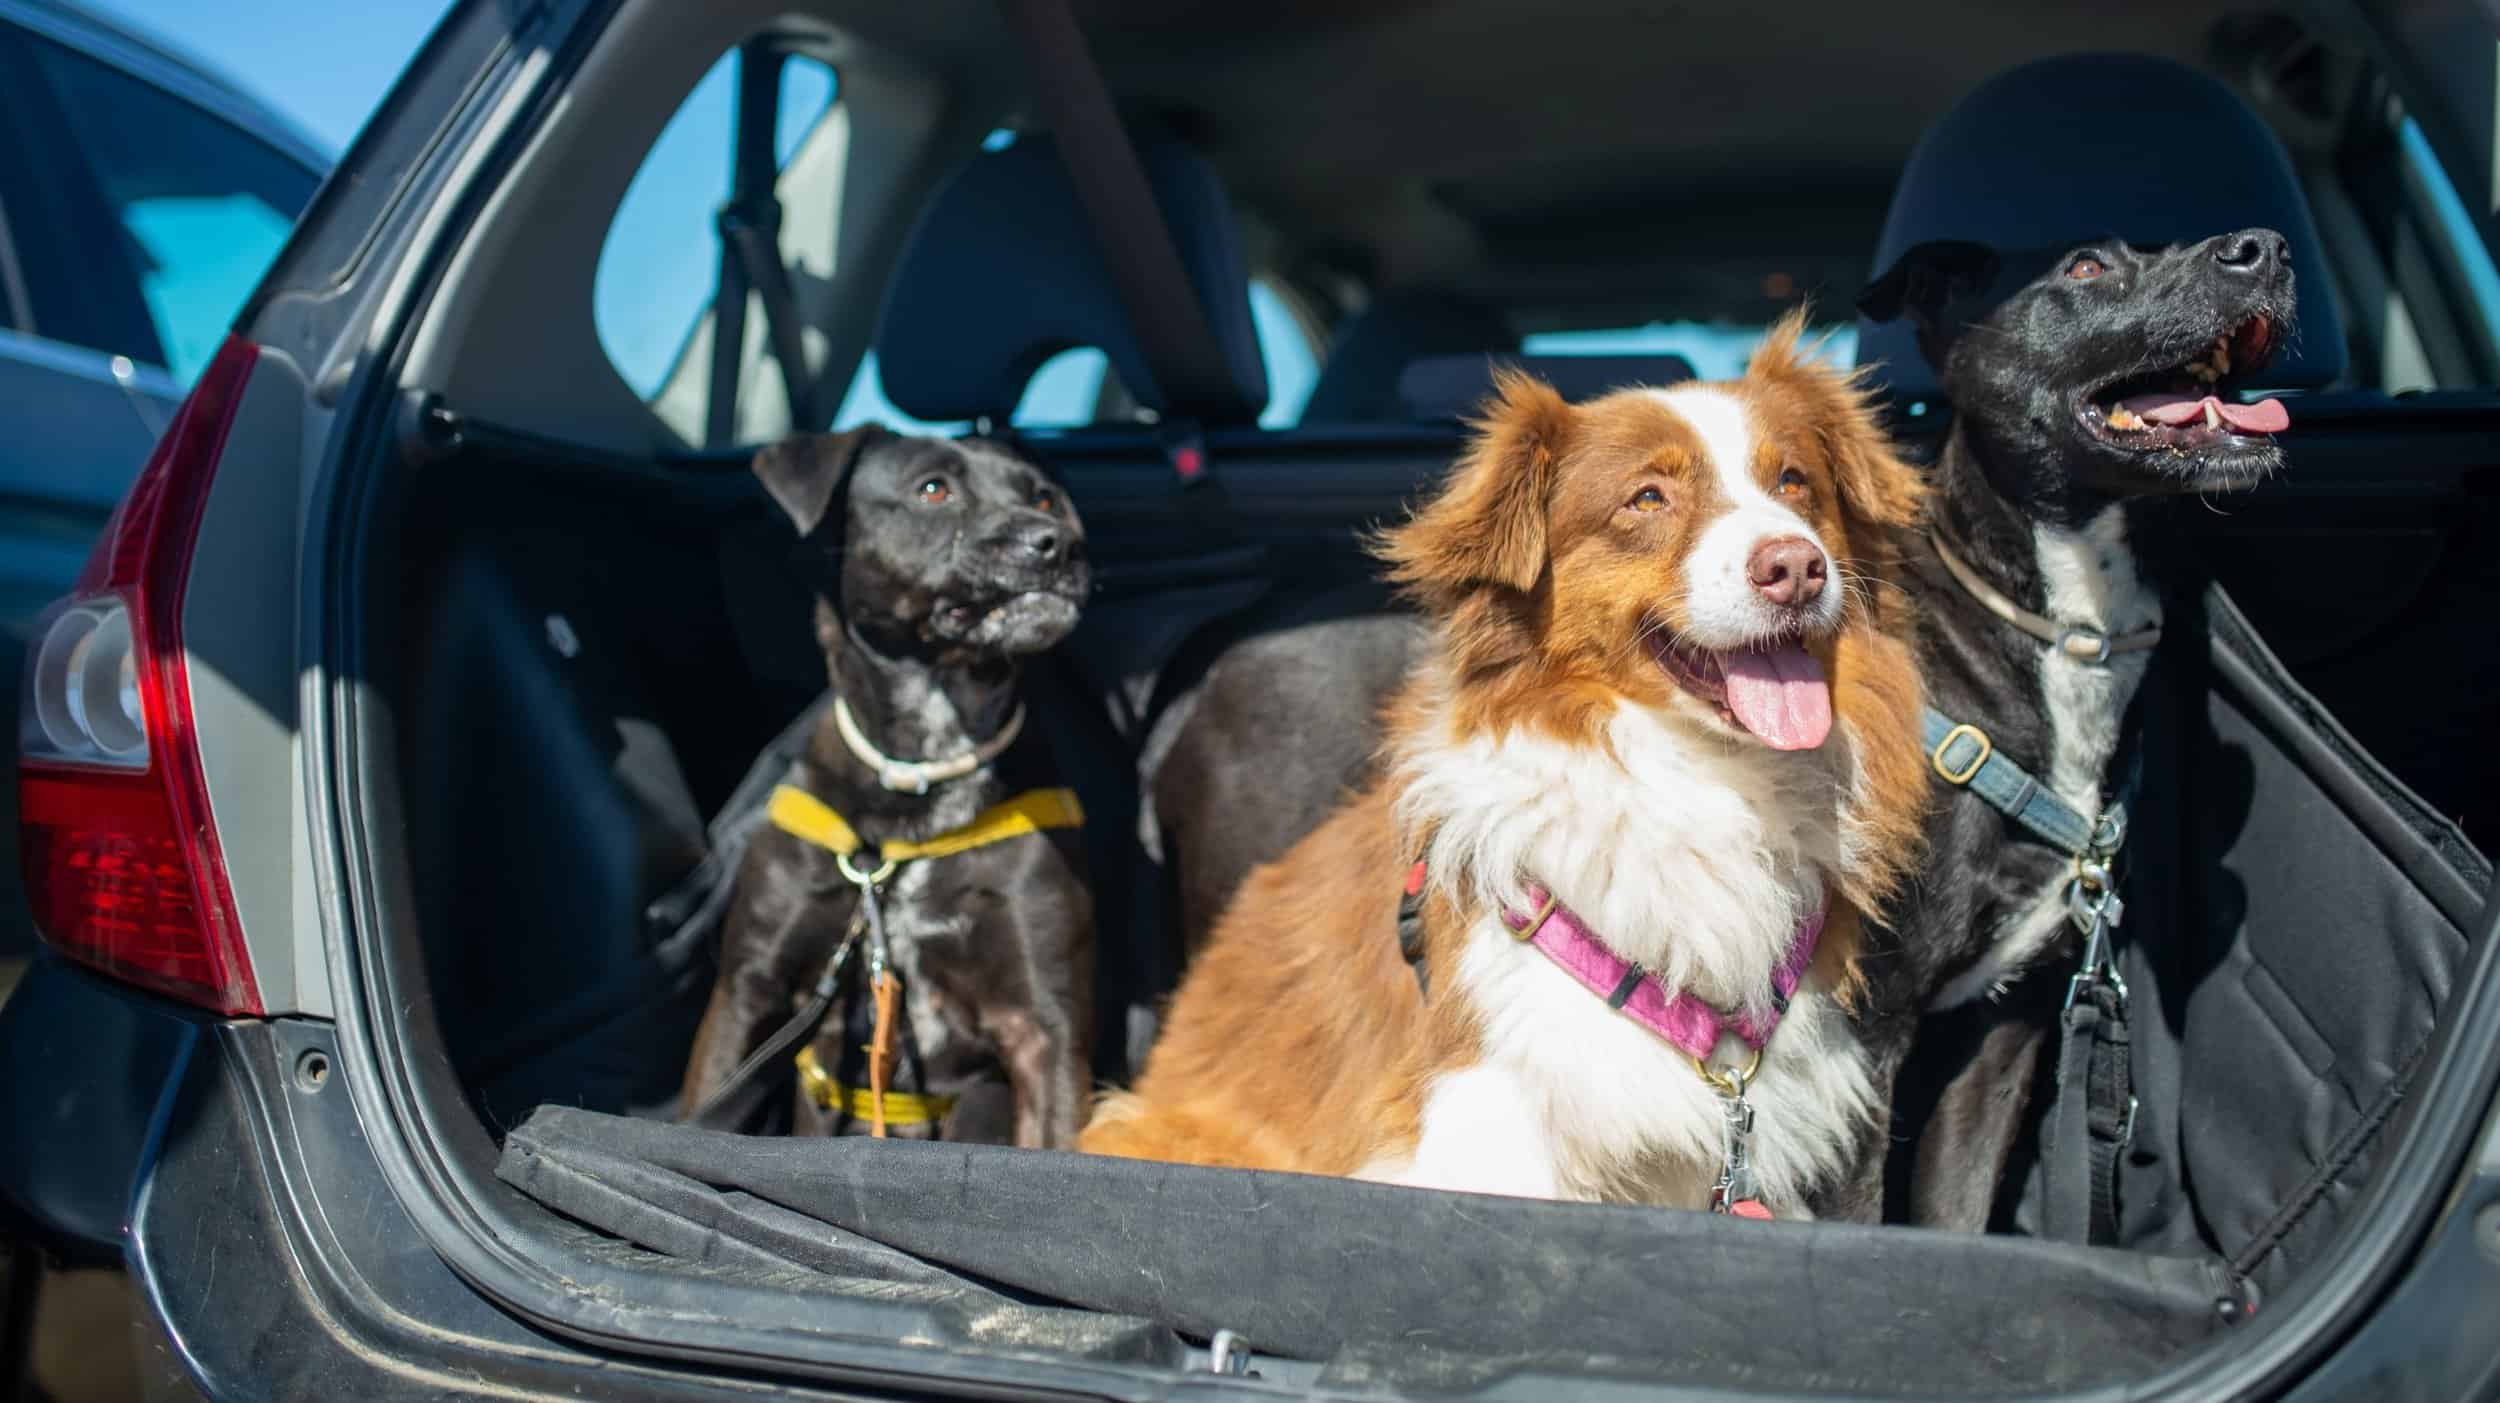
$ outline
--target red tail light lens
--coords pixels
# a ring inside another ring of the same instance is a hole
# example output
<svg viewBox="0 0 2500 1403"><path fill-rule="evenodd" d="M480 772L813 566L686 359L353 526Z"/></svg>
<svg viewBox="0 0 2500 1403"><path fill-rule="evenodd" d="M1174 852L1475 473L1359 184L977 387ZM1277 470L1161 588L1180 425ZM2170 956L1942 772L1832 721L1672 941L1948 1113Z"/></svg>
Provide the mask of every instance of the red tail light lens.
<svg viewBox="0 0 2500 1403"><path fill-rule="evenodd" d="M182 603L200 517L257 349L230 338L209 365L96 543L73 595L50 611L28 656L21 713L19 782L21 855L30 905L40 934L66 955L116 977L225 1014L262 1014L209 806L195 734L181 630Z"/></svg>

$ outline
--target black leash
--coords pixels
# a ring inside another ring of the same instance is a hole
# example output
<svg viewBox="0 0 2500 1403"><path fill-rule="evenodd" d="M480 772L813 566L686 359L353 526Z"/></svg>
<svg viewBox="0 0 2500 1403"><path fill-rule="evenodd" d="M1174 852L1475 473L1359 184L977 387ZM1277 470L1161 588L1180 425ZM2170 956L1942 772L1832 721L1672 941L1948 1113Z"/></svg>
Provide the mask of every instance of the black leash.
<svg viewBox="0 0 2500 1403"><path fill-rule="evenodd" d="M2119 1159L2132 1139L2137 1102L2131 1088L2128 989L2114 966L2114 920L2095 904L2114 910L2120 905L2114 892L2104 891L2096 898L2085 898L2080 912L2075 894L2070 893L2070 914L2087 924L2086 949L2080 966L2070 979L2061 1018L2055 1097L2042 1129L2042 1235L2105 1246L2117 1241L2116 1177Z"/></svg>
<svg viewBox="0 0 2500 1403"><path fill-rule="evenodd" d="M712 1117L734 1098L742 1095L763 1071L792 1055L792 1050L820 1026L839 995L842 974L867 927L865 902L857 913L802 1009L772 1033L717 1087L683 1120L712 1128L731 1128L735 1126L714 1124ZM743 1120L745 1107L732 1120Z"/></svg>

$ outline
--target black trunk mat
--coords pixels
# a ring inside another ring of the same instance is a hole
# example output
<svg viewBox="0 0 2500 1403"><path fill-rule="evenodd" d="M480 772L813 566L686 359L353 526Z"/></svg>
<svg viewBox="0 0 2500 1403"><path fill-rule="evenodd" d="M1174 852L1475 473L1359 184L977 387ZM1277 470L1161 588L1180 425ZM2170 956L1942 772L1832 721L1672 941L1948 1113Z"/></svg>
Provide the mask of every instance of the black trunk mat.
<svg viewBox="0 0 2500 1403"><path fill-rule="evenodd" d="M1159 1358L1149 1321L1198 1340L1229 1328L1260 1353L1321 1361L1350 1356L1375 1380L1538 1365L1565 1349L1570 1369L1695 1382L1762 1383L1920 1396L2069 1387L2141 1375L2220 1328L2216 1301L2234 1294L2216 1261L1895 1228L1753 1222L1704 1214L1436 1193L1307 1176L1187 1167L1062 1153L901 1141L764 1139L547 1106L508 1137L499 1173L506 1182L574 1219L667 1256L821 1272L828 1287L1024 1311L1025 1341L1100 1357Z"/></svg>

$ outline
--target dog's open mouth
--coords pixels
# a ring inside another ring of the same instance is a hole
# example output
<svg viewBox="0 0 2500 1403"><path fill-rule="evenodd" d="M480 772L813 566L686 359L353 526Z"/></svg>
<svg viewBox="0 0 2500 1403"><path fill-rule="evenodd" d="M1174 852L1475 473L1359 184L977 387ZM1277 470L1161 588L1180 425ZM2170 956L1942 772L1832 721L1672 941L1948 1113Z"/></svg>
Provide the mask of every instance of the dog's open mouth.
<svg viewBox="0 0 2500 1403"><path fill-rule="evenodd" d="M2252 404L2240 403L2233 384L2271 364L2280 330L2269 316L2258 314L2223 332L2191 359L2170 370L2120 380L2087 397L2082 413L2088 422L2110 440L2139 449L2207 447L2265 439L2289 427L2289 414L2280 401L2271 397Z"/></svg>
<svg viewBox="0 0 2500 1403"><path fill-rule="evenodd" d="M1700 649L1659 625L1645 635L1658 665L1686 692L1716 708L1721 720L1780 751L1818 748L1827 738L1832 722L1830 689L1822 666L1799 640L1793 638L1722 652Z"/></svg>

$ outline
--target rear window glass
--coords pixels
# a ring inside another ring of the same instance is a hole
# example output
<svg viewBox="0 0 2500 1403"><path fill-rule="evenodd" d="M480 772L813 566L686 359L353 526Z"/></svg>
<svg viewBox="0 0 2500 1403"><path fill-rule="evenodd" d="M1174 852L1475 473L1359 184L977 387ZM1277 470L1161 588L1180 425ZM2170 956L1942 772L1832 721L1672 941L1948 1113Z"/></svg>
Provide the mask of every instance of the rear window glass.
<svg viewBox="0 0 2500 1403"><path fill-rule="evenodd" d="M1635 326L1532 333L1522 339L1521 351L1539 355L1678 355L1689 361L1700 379L1714 380L1740 377L1754 349L1769 332L1769 326L1680 321L1651 323ZM1844 369L1853 363L1857 337L1854 324L1810 328L1806 344L1822 358Z"/></svg>
<svg viewBox="0 0 2500 1403"><path fill-rule="evenodd" d="M701 397L708 388L708 319L721 268L715 213L730 196L737 59L734 52L723 55L690 92L652 146L618 206L600 253L593 286L593 320L602 347L620 376L647 402L669 397L691 402L692 438L700 438ZM797 201L792 185L803 177L811 190L838 186L844 153L828 119L837 107L839 86L835 71L819 61L792 55L782 66L773 145L783 206L782 251L801 275L820 272L815 245L831 246L832 201ZM761 309L750 309L748 336L759 341L763 332Z"/></svg>

